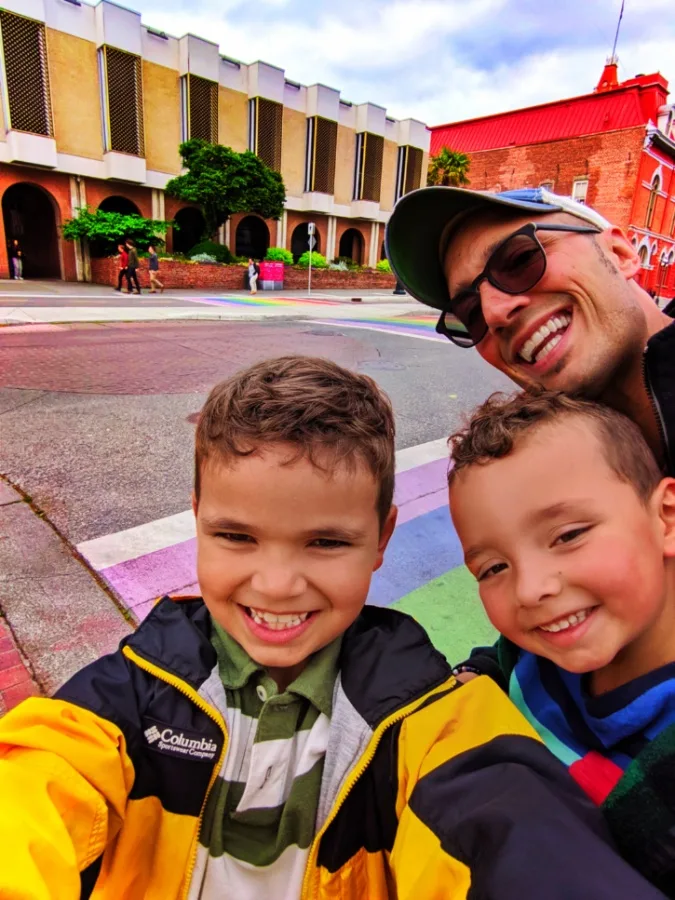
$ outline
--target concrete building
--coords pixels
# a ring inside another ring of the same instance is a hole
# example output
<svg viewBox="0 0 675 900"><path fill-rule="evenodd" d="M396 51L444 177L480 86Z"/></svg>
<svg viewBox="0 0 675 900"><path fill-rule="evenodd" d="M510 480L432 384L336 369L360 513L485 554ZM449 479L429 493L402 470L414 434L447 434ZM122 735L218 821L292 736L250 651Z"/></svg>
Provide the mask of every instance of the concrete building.
<svg viewBox="0 0 675 900"><path fill-rule="evenodd" d="M444 146L469 154L471 188L497 190L542 185L591 205L627 232L643 260L639 281L648 289L669 298L675 293L675 108L668 104L668 83L660 74L640 75L619 84L616 60L609 60L593 93L555 102L432 128L431 152L435 154Z"/></svg>
<svg viewBox="0 0 675 900"><path fill-rule="evenodd" d="M79 0L0 0L2 107L0 121L0 192L3 214L0 241L0 277L8 277L8 242L17 237L24 247L26 276L87 280L89 267L86 251L60 239L60 224L84 206L176 220L182 227L168 235L168 249L187 251L197 241L204 223L199 210L165 196L165 183L181 171L178 143L189 137L202 137L242 151L249 149L283 175L287 191L286 209L280 221L265 221L254 215L234 215L218 237L237 255L263 256L268 246L284 246L298 255L308 246L307 223L317 225L317 250L329 258L346 256L371 267L382 257L383 227L398 197L424 183L430 135L425 125L413 119L398 121L387 116L385 109L372 103L351 104L337 90L318 84L306 86L287 80L283 70L262 61L248 65L220 54L216 44L192 35L176 38L144 26L138 13L105 0L93 6Z"/></svg>

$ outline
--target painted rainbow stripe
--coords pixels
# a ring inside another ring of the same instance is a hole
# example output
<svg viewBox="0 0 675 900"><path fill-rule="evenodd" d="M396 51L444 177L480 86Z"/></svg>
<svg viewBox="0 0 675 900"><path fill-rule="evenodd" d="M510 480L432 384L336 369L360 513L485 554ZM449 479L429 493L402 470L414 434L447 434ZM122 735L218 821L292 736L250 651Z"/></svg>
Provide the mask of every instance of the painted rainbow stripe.
<svg viewBox="0 0 675 900"><path fill-rule="evenodd" d="M220 297L188 297L182 298L191 302L209 305L237 307L270 308L287 308L307 306L340 306L338 301L316 298L278 298L253 295L254 296Z"/></svg>

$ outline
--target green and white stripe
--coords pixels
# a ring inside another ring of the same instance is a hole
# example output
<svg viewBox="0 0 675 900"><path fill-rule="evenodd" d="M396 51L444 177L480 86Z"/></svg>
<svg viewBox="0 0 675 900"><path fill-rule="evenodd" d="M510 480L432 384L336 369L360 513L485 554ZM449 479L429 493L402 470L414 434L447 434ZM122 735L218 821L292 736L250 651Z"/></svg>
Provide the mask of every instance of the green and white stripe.
<svg viewBox="0 0 675 900"><path fill-rule="evenodd" d="M328 744L333 698L341 640L336 640L311 658L300 676L281 694L274 680L228 635L215 625L212 641L218 655L218 674L225 693L219 706L226 719L229 736L228 748L221 772L211 792L203 818L197 861L190 888L189 900L231 897L244 900L265 896L289 900L300 895L309 848L314 837L325 757Z"/></svg>

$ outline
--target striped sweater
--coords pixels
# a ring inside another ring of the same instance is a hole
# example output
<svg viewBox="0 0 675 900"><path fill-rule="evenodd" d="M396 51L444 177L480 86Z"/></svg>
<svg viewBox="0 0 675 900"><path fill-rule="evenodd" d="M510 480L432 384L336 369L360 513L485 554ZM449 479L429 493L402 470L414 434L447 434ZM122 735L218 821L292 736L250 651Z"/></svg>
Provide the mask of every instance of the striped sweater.
<svg viewBox="0 0 675 900"><path fill-rule="evenodd" d="M664 666L600 696L591 696L587 691L585 677L566 672L547 660L522 651L502 638L498 645L502 671L508 676L510 697L530 722L552 752L567 765L573 777L603 810L622 855L668 896L675 899L675 663Z"/></svg>

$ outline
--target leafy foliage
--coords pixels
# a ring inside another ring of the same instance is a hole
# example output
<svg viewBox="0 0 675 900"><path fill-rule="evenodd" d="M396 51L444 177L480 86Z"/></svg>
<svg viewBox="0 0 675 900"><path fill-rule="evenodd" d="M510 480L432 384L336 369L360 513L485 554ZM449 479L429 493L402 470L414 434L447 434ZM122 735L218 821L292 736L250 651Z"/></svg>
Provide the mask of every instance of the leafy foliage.
<svg viewBox="0 0 675 900"><path fill-rule="evenodd" d="M192 262L207 264L217 264L218 260L210 254L206 253L198 253L191 256L190 258Z"/></svg>
<svg viewBox="0 0 675 900"><path fill-rule="evenodd" d="M164 245L166 231L173 223L168 221L147 219L138 215L98 210L93 213L87 206L77 210L77 216L64 222L62 228L63 237L70 241L85 239L95 244L105 253L116 253L118 244L131 237L140 248L145 248L149 244Z"/></svg>
<svg viewBox="0 0 675 900"><path fill-rule="evenodd" d="M328 263L325 257L317 252L311 251L311 259L312 267L318 269L324 269L328 267ZM308 250L302 254L298 260L297 265L303 268L308 268L310 259L310 251Z"/></svg>
<svg viewBox="0 0 675 900"><path fill-rule="evenodd" d="M391 267L388 259L381 259L376 265L377 271L385 273L391 273Z"/></svg>
<svg viewBox="0 0 675 900"><path fill-rule="evenodd" d="M194 259L196 255L202 254L206 254L213 257L218 263L233 264L237 261L227 246L208 240L204 240L192 247L188 254L190 258Z"/></svg>
<svg viewBox="0 0 675 900"><path fill-rule="evenodd" d="M170 180L166 186L166 193L180 200L198 204L203 212L206 224L205 234L212 235L233 213L242 212L255 213L267 219L279 219L283 211L285 199L285 188L281 175L271 169L249 150L239 154L228 147L194 138L181 144L179 149L186 173Z"/></svg>
<svg viewBox="0 0 675 900"><path fill-rule="evenodd" d="M270 261L282 262L287 265L293 265L294 260L292 252L284 248L278 247L270 247L267 251L265 258L265 260Z"/></svg>
<svg viewBox="0 0 675 900"><path fill-rule="evenodd" d="M471 161L466 154L443 147L438 154L430 159L426 185L454 186L459 187L470 185L470 181L468 177Z"/></svg>
<svg viewBox="0 0 675 900"><path fill-rule="evenodd" d="M343 264L349 269L359 269L359 264L349 256L338 256L332 261L336 264Z"/></svg>

